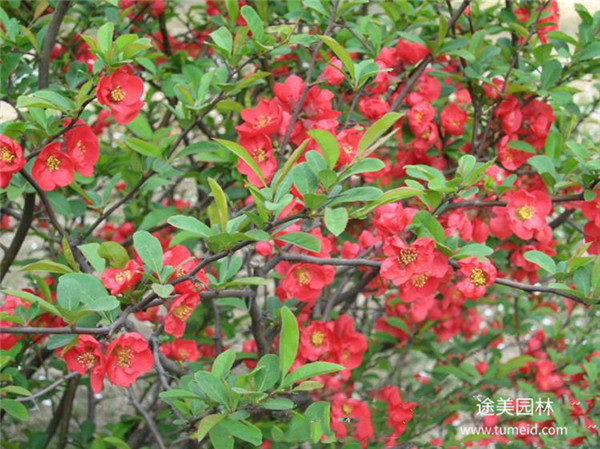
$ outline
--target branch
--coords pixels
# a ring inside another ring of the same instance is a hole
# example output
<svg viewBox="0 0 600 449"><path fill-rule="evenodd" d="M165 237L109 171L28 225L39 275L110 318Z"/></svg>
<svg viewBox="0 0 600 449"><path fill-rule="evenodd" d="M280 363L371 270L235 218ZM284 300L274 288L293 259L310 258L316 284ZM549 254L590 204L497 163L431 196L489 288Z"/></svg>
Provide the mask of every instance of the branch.
<svg viewBox="0 0 600 449"><path fill-rule="evenodd" d="M156 425L152 418L144 408L135 396L131 388L127 388L128 396L129 394L130 401L135 408L142 416L145 421L147 426L152 434L156 442L160 449L167 449L164 443Z"/></svg>

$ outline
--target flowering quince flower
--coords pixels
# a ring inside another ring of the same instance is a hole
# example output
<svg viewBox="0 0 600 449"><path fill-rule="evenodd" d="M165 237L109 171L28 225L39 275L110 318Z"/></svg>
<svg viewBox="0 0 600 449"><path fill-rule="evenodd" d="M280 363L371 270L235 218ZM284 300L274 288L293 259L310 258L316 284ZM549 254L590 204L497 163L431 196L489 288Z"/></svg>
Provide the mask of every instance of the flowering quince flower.
<svg viewBox="0 0 600 449"><path fill-rule="evenodd" d="M277 132L279 129L282 118L281 105L275 100L267 100L261 99L255 109L248 108L241 111L241 116L245 123L236 127L236 130L241 134L248 137L252 137L261 135L265 136L269 136Z"/></svg>
<svg viewBox="0 0 600 449"><path fill-rule="evenodd" d="M102 389L104 376L105 376L106 358L102 352L100 343L94 338L88 335L79 335L77 344L65 352L62 356L66 364L69 371L74 371L84 375L89 369L90 373L90 381L92 389L95 393L99 393Z"/></svg>
<svg viewBox="0 0 600 449"><path fill-rule="evenodd" d="M418 210L414 208L404 208L402 204L398 202L399 203L390 203L377 207L374 212L373 224L379 234L383 235L385 237L395 235L404 230L411 221L414 215Z"/></svg>
<svg viewBox="0 0 600 449"><path fill-rule="evenodd" d="M6 136L0 134L0 188L6 188L11 180L13 174L17 172L23 168L26 162L23 156L23 152L21 147L18 143Z"/></svg>
<svg viewBox="0 0 600 449"><path fill-rule="evenodd" d="M596 225L595 222L588 222L584 227L584 234L586 243L591 243L591 245L588 249L588 253L598 255L600 254L600 226Z"/></svg>
<svg viewBox="0 0 600 449"><path fill-rule="evenodd" d="M184 276L191 272L199 263L198 258L192 257L189 250L184 245L176 245L164 253L163 260L163 266L171 266L176 270L171 277L171 280ZM209 282L204 270L201 270L195 274L194 279L184 281L176 284L174 290L178 294L190 293L196 293L205 290Z"/></svg>
<svg viewBox="0 0 600 449"><path fill-rule="evenodd" d="M406 429L406 422L413 420L413 411L419 404L412 402L404 402L397 387L387 386L380 389L377 393L376 398L385 402L386 403L387 421L388 425L393 431L394 438L396 438L404 433Z"/></svg>
<svg viewBox="0 0 600 449"><path fill-rule="evenodd" d="M37 157L32 167L31 174L42 190L48 191L53 190L57 187L63 187L68 185L74 180L74 165L72 159L66 154L61 151L61 142L55 142L46 146Z"/></svg>
<svg viewBox="0 0 600 449"><path fill-rule="evenodd" d="M429 53L429 50L423 45L417 42L411 42L406 40L400 39L396 47L396 52L399 58L406 64L412 65L416 64L426 57Z"/></svg>
<svg viewBox="0 0 600 449"><path fill-rule="evenodd" d="M164 327L165 333L179 338L184 334L186 326L186 321L194 311L200 301L199 295L195 293L187 293L181 295L174 299L164 320Z"/></svg>
<svg viewBox="0 0 600 449"><path fill-rule="evenodd" d="M383 116L390 111L390 105L380 96L373 96L369 97L362 97L359 101L359 110L362 115L366 118L371 121L377 120Z"/></svg>
<svg viewBox="0 0 600 449"><path fill-rule="evenodd" d="M418 289L425 287L430 287L432 282L435 282L433 278L443 278L448 271L449 265L446 257L435 249L435 240L428 238L420 238L416 240L411 244L407 244L401 239L394 236L386 240L383 247L384 253L387 257L382 263L381 270L381 276L385 279L391 280L395 285L400 286L410 281L411 285Z"/></svg>
<svg viewBox="0 0 600 449"><path fill-rule="evenodd" d="M490 286L495 282L497 275L497 269L487 260L483 261L473 257L468 257L457 261L460 267L459 272L463 277L457 285L458 290L463 294L465 298L474 299L479 298L485 295L486 288Z"/></svg>
<svg viewBox="0 0 600 449"><path fill-rule="evenodd" d="M200 358L200 353L197 345L194 340L177 339L172 342L161 345L159 349L163 354L166 357L176 361L185 361L194 362Z"/></svg>
<svg viewBox="0 0 600 449"><path fill-rule="evenodd" d="M525 152L508 146L509 141L518 140L518 136L511 136L507 135L502 137L497 147L499 159L503 167L509 170L516 170L527 162L533 155L532 153Z"/></svg>
<svg viewBox="0 0 600 449"><path fill-rule="evenodd" d="M597 226L600 226L600 189L596 189L594 199L587 201L582 201L580 204L581 211L585 218L592 222Z"/></svg>
<svg viewBox="0 0 600 449"><path fill-rule="evenodd" d="M408 124L413 134L418 135L422 134L427 129L429 124L431 123L435 116L435 111L432 105L427 102L421 102L410 109L407 113Z"/></svg>
<svg viewBox="0 0 600 449"><path fill-rule="evenodd" d="M358 148L358 144L363 136L364 134L363 129L353 128L349 128L343 130L336 135L340 150L340 154L338 162L339 165L345 165L351 163L355 158Z"/></svg>
<svg viewBox="0 0 600 449"><path fill-rule="evenodd" d="M507 217L511 231L518 237L524 240L531 239L535 233L541 231L547 227L546 218L552 211L552 203L550 198L547 193L540 191L529 192L525 190L519 190L510 196L506 207Z"/></svg>
<svg viewBox="0 0 600 449"><path fill-rule="evenodd" d="M455 136L461 136L464 130L464 126L468 116L466 112L453 103L445 107L440 115L441 128L448 134Z"/></svg>
<svg viewBox="0 0 600 449"><path fill-rule="evenodd" d="M149 371L153 366L153 355L149 348L148 343L143 336L136 332L132 332L121 335L110 343L107 349L106 372L110 382L115 385L127 388L141 375Z"/></svg>
<svg viewBox="0 0 600 449"><path fill-rule="evenodd" d="M66 132L64 135L67 152L73 163L75 170L83 176L89 177L93 175L94 167L99 158L99 152L98 139L91 128L83 123L83 121L78 120L72 129Z"/></svg>
<svg viewBox="0 0 600 449"><path fill-rule="evenodd" d="M405 101L408 106L412 107L422 102L432 102L436 100L440 97L442 88L440 81L436 78L426 73L420 77L407 96Z"/></svg>
<svg viewBox="0 0 600 449"><path fill-rule="evenodd" d="M143 271L141 265L134 260L129 260L123 269L115 269L111 268L104 271L102 275L102 281L104 286L114 295L122 293L134 287L142 278L142 273Z"/></svg>
<svg viewBox="0 0 600 449"><path fill-rule="evenodd" d="M346 367L346 370L340 373L340 377L350 378L350 371L360 366L362 362L364 353L368 350L368 344L366 339L361 333L354 331L354 322L353 318L347 315L341 315L334 323L334 339L337 344L333 349L334 356L333 358L336 362L341 364Z"/></svg>
<svg viewBox="0 0 600 449"><path fill-rule="evenodd" d="M327 265L318 265L307 263L300 263L289 266L280 284L281 289L285 292L287 298L295 298L300 301L309 303L309 305L313 305L315 301L320 295L324 287L332 283L335 276L335 270L333 266Z"/></svg>
<svg viewBox="0 0 600 449"><path fill-rule="evenodd" d="M342 393L336 393L332 399L331 404L331 427L338 439L342 439L346 437L348 433L348 429L344 419L349 418L355 421L351 425L353 437L358 441L365 442L374 435L374 430L372 426L371 413L367 404L362 401L345 397Z"/></svg>
<svg viewBox="0 0 600 449"><path fill-rule="evenodd" d="M337 338L333 331L333 324L329 322L324 322L314 321L307 327L301 329L300 344L300 354L306 359L310 361L314 361L318 359L322 356L330 352L336 343Z"/></svg>
<svg viewBox="0 0 600 449"><path fill-rule="evenodd" d="M299 100L304 89L304 81L298 76L295 75L288 77L284 83L277 83L274 87L274 92L276 96L289 112L293 111L296 107Z"/></svg>
<svg viewBox="0 0 600 449"><path fill-rule="evenodd" d="M134 75L132 69L126 65L118 69L108 76L102 76L99 81L96 94L100 104L108 106L112 112L113 118L118 124L127 124L136 118L140 110L145 104L141 99L144 92L144 88L143 81L138 77Z"/></svg>
<svg viewBox="0 0 600 449"><path fill-rule="evenodd" d="M247 150L250 155L258 165L267 184L269 184L277 169L277 161L273 153L271 139L264 135L258 134L254 136L240 137L239 144ZM239 172L247 176L249 182L253 185L259 187L263 187L263 183L258 176L242 158L238 159L237 168Z"/></svg>
<svg viewBox="0 0 600 449"><path fill-rule="evenodd" d="M334 57L335 58L330 59L323 72L322 77L329 85L334 86L341 84L345 78L343 71L343 63L339 59Z"/></svg>

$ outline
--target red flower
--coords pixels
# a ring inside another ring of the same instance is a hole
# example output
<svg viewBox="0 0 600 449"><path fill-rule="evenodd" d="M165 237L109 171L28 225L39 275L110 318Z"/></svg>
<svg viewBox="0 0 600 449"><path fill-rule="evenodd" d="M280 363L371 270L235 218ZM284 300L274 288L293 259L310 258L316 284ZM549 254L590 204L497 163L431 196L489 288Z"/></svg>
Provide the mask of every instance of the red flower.
<svg viewBox="0 0 600 449"><path fill-rule="evenodd" d="M322 356L329 353L337 340L337 338L333 331L332 323L327 322L314 321L307 327L301 329L300 344L300 354L309 361L313 361L317 360Z"/></svg>
<svg viewBox="0 0 600 449"><path fill-rule="evenodd" d="M410 109L407 114L408 123L411 130L414 135L419 135L425 131L428 127L429 123L431 123L435 116L435 111L431 104L427 102L421 102Z"/></svg>
<svg viewBox="0 0 600 449"><path fill-rule="evenodd" d="M176 245L164 253L163 260L163 265L173 267L175 271L171 278L171 280L184 276L191 272L199 263L198 259L193 257L188 249L182 245ZM205 290L209 282L204 270L201 270L195 274L195 279L180 282L175 285L175 292L180 294L187 293L196 293Z"/></svg>
<svg viewBox="0 0 600 449"><path fill-rule="evenodd" d="M105 365L106 361L99 342L91 336L87 335L80 335L78 338L78 343L65 352L62 356L66 364L69 371L74 371L84 375L90 369L90 381L92 389L95 393L99 393L102 389L103 380L105 375Z"/></svg>
<svg viewBox="0 0 600 449"><path fill-rule="evenodd" d="M271 139L264 135L258 134L258 135L240 138L239 143L243 146L258 165L267 184L270 182L277 169L277 161L273 155ZM245 161L240 158L237 164L238 171L248 177L248 181L253 185L259 187L263 187L263 183L256 174Z"/></svg>
<svg viewBox="0 0 600 449"><path fill-rule="evenodd" d="M459 108L455 103L451 103L443 110L440 116L441 127L446 133L450 135L459 136L463 134L464 128L465 123L467 119L467 113L463 110Z"/></svg>
<svg viewBox="0 0 600 449"><path fill-rule="evenodd" d="M64 134L67 152L73 162L75 171L84 176L88 177L93 175L94 166L99 158L99 151L98 140L92 129L79 119L72 129Z"/></svg>
<svg viewBox="0 0 600 449"><path fill-rule="evenodd" d="M134 75L132 69L126 66L124 66L114 71L111 75L101 77L97 89L97 94L98 102L109 107L116 122L122 124L127 124L136 118L144 104L141 98L144 92L144 88L143 81L138 77Z"/></svg>
<svg viewBox="0 0 600 449"><path fill-rule="evenodd" d="M381 388L376 397L386 403L387 421L389 427L393 429L394 438L404 433L406 429L406 423L413 419L413 410L419 404L411 402L403 402L398 387L388 386Z"/></svg>
<svg viewBox="0 0 600 449"><path fill-rule="evenodd" d="M383 116L390 111L390 106L382 97L378 96L372 96L370 97L364 97L359 100L359 110L362 115L369 120L373 121L377 120Z"/></svg>
<svg viewBox="0 0 600 449"><path fill-rule="evenodd" d="M268 136L276 133L279 129L282 117L281 108L276 100L267 100L261 99L256 108L252 109L242 109L241 116L246 123L236 127L237 131L244 136L248 137L260 135L264 135Z"/></svg>
<svg viewBox="0 0 600 449"><path fill-rule="evenodd" d="M285 293L287 298L295 298L301 301L311 304L319 297L324 287L332 283L335 276L335 268L327 264L322 266L306 263L298 263L290 266L280 284L280 286Z"/></svg>
<svg viewBox="0 0 600 449"><path fill-rule="evenodd" d="M339 59L334 57L328 63L323 72L322 76L329 85L334 86L341 84L345 79L343 71L343 64Z"/></svg>
<svg viewBox="0 0 600 449"><path fill-rule="evenodd" d="M546 217L552 212L552 205L550 197L545 192L541 191L528 192L524 190L519 190L510 196L507 206L507 212L510 228L515 235L520 238L526 240L531 239L536 231L541 231L547 226L546 221Z"/></svg>
<svg viewBox="0 0 600 449"><path fill-rule="evenodd" d="M0 134L0 188L6 188L11 180L12 175L22 169L26 162L23 156L22 148L18 143L6 136Z"/></svg>
<svg viewBox="0 0 600 449"><path fill-rule="evenodd" d="M123 269L106 269L102 275L102 281L104 286L114 295L122 293L130 289L138 283L142 278L142 267L134 260L129 260Z"/></svg>
<svg viewBox="0 0 600 449"><path fill-rule="evenodd" d="M490 286L495 282L497 275L497 271L493 264L488 261L484 261L480 260L475 257L468 257L458 261L460 268L460 273L464 276L457 285L458 290L467 298L474 299L479 298L485 295L486 288Z"/></svg>
<svg viewBox="0 0 600 449"><path fill-rule="evenodd" d="M409 245L397 237L392 237L385 242L384 247L384 253L387 257L383 262L381 268L381 276L392 281L395 285L399 286L406 283L410 280L412 285L418 289L433 281L428 278L441 278L446 275L448 268L448 263L446 257L442 255L439 251L435 250L435 240L428 238L419 238Z"/></svg>
<svg viewBox="0 0 600 449"><path fill-rule="evenodd" d="M342 439L346 437L348 432L347 425L344 421L349 418L353 421L352 428L354 438L359 441L365 441L374 435L374 431L372 425L370 411L366 403L358 400L344 397L340 392L332 398L331 407L331 427L334 431L338 439Z"/></svg>
<svg viewBox="0 0 600 449"><path fill-rule="evenodd" d="M424 58L429 54L429 50L425 46L421 44L416 42L412 42L400 39L396 47L396 54L403 62L407 64L412 65L416 64Z"/></svg>
<svg viewBox="0 0 600 449"><path fill-rule="evenodd" d="M195 293L188 293L179 296L173 300L168 313L164 321L164 327L165 333L179 338L184 334L186 326L186 321L191 315L197 306L200 300L199 295Z"/></svg>
<svg viewBox="0 0 600 449"><path fill-rule="evenodd" d="M115 385L127 388L141 375L149 371L153 366L153 356L148 346L148 342L137 332L123 334L109 344L107 351L106 371L110 382Z"/></svg>
<svg viewBox="0 0 600 449"><path fill-rule="evenodd" d="M359 143L364 133L362 130L355 128L348 128L337 134L337 138L340 150L340 154L338 164L343 165L351 163L354 159L356 155Z"/></svg>
<svg viewBox="0 0 600 449"><path fill-rule="evenodd" d="M277 98L287 107L289 112L294 110L299 100L304 88L304 81L299 77L294 75L287 78L284 83L276 83L274 87L274 92Z"/></svg>
<svg viewBox="0 0 600 449"><path fill-rule="evenodd" d="M69 156L61 151L59 141L48 145L43 149L36 159L32 167L32 175L42 190L49 191L59 187L63 187L71 183L74 177L74 166L73 162Z"/></svg>
<svg viewBox="0 0 600 449"><path fill-rule="evenodd" d="M196 342L193 340L174 340L176 341L161 345L159 348L165 357L178 361L185 361L194 362L200 358L200 354Z"/></svg>

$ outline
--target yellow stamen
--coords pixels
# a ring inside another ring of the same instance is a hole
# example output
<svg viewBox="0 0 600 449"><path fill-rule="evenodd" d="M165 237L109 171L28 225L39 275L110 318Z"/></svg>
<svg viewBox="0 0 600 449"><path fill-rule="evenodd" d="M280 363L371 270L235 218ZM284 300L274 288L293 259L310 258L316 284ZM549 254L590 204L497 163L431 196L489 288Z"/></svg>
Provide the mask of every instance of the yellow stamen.
<svg viewBox="0 0 600 449"><path fill-rule="evenodd" d="M481 269L479 268L474 268L471 273L469 279L470 277L471 282L477 287L482 287L486 285L487 283L487 276L485 272Z"/></svg>
<svg viewBox="0 0 600 449"><path fill-rule="evenodd" d="M125 99L126 95L126 94L119 85L117 85L110 91L109 98L112 102L120 102Z"/></svg>
<svg viewBox="0 0 600 449"><path fill-rule="evenodd" d="M317 331L312 333L311 338L311 342L313 346L318 347L322 346L322 345L324 341L324 335L321 331Z"/></svg>
<svg viewBox="0 0 600 449"><path fill-rule="evenodd" d="M45 164L49 171L54 172L58 170L61 164L61 160L54 156L49 156L46 160L46 164Z"/></svg>
<svg viewBox="0 0 600 449"><path fill-rule="evenodd" d="M534 208L528 205L523 205L525 206L518 207L516 210L516 217L521 221L525 221L530 219L534 216L535 212Z"/></svg>

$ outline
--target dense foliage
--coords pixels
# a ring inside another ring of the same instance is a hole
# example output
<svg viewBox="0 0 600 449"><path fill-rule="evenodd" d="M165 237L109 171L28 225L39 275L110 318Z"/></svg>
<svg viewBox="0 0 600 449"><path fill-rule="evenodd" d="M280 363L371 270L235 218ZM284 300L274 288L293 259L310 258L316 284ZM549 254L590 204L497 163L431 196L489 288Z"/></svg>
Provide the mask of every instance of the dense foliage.
<svg viewBox="0 0 600 449"><path fill-rule="evenodd" d="M2 448L148 448L439 447L599 447L600 322L600 160L593 123L600 97L595 80L600 72L600 16L575 5L578 29L568 34L558 28L559 2L554 0L459 1L227 0L220 2L6 0L0 4L0 200L1 212L0 401ZM485 431L465 431L466 426L483 426ZM508 426L525 431L505 435Z"/></svg>

